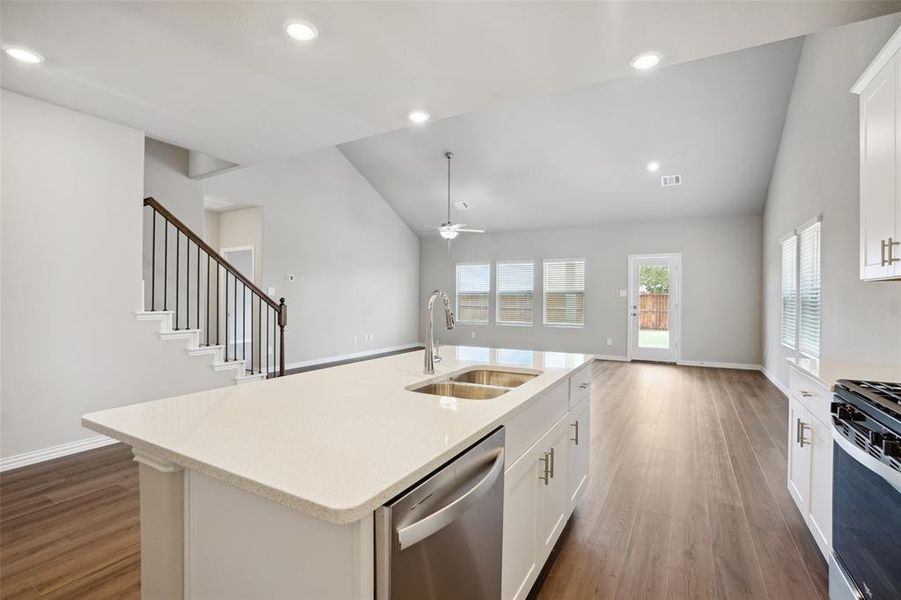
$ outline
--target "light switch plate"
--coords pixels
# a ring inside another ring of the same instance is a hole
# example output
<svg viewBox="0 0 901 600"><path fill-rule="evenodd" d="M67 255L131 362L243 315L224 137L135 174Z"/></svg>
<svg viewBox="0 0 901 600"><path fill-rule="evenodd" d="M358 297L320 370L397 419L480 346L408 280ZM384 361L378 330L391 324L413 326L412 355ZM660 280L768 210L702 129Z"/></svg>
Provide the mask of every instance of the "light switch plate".
<svg viewBox="0 0 901 600"><path fill-rule="evenodd" d="M267 290L268 295L273 296L274 296L276 292L275 287L268 287Z"/></svg>
<svg viewBox="0 0 901 600"><path fill-rule="evenodd" d="M286 274L286 281L290 282L294 282L295 280L295 275L293 274Z"/></svg>
<svg viewBox="0 0 901 600"><path fill-rule="evenodd" d="M620 289L619 292L619 297L624 298L628 297L628 293L627 289Z"/></svg>

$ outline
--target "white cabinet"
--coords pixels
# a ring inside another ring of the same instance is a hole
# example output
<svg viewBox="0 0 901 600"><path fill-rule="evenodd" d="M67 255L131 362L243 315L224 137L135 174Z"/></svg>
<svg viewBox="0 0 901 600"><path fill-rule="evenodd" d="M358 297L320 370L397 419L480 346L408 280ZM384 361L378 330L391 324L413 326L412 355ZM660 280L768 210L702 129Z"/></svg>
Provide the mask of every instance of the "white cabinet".
<svg viewBox="0 0 901 600"><path fill-rule="evenodd" d="M562 419L547 433L539 444L538 451L541 455L538 459L542 472L538 487L537 518L538 528L538 548L540 561L542 564L549 554L563 529L569 516L569 503L567 474L568 468L568 437L569 421L568 416Z"/></svg>
<svg viewBox="0 0 901 600"><path fill-rule="evenodd" d="M820 419L817 415L828 414L830 395L824 386L792 368L790 373L789 422L788 466L788 489L819 547L824 556L828 559L831 549L832 521L832 461L833 455L831 426Z"/></svg>
<svg viewBox="0 0 901 600"><path fill-rule="evenodd" d="M536 415L546 415L541 436L518 457L508 456L505 481L502 585L502 596L505 600L526 598L574 509L575 503L587 484L590 431L589 427L590 397L586 387L581 387L585 372L573 376L570 386L552 390L521 414L529 415L516 439L527 439L527 433L536 423ZM578 390L578 402L570 411L565 408L569 400L566 389ZM561 418L556 411L542 405L547 403L565 407Z"/></svg>
<svg viewBox="0 0 901 600"><path fill-rule="evenodd" d="M569 460L567 478L568 476L568 492L570 508L572 509L587 486L589 463L589 448L591 431L590 426L590 402L586 399L572 409L568 417L570 430L568 456Z"/></svg>
<svg viewBox="0 0 901 600"><path fill-rule="evenodd" d="M897 31L853 87L851 91L860 95L860 279L873 280L901 277L901 187L898 182L901 176L901 111L901 73L901 57L898 53L901 39Z"/></svg>
<svg viewBox="0 0 901 600"><path fill-rule="evenodd" d="M543 438L528 450L505 471L503 548L502 597L506 599L518 599L526 597L540 570L538 563L537 506L539 475L543 474L538 462L538 447Z"/></svg>

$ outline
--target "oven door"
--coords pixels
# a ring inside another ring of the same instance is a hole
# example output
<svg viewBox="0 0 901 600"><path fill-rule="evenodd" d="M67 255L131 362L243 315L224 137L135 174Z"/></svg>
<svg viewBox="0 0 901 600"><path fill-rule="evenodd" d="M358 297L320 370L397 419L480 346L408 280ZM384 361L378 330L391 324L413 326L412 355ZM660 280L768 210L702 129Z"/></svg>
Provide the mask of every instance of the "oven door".
<svg viewBox="0 0 901 600"><path fill-rule="evenodd" d="M875 458L862 448L833 429L834 448L833 479L833 549L847 577L866 600L896 600L901 597L901 473ZM830 589L830 595L835 599L837 590Z"/></svg>

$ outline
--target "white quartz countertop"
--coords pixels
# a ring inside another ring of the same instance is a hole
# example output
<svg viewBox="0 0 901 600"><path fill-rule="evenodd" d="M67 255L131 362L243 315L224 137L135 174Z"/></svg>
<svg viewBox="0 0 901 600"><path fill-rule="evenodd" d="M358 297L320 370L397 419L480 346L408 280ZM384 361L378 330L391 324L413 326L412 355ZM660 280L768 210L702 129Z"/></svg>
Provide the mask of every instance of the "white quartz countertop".
<svg viewBox="0 0 901 600"><path fill-rule="evenodd" d="M838 379L847 379L901 383L901 364L879 364L855 363L802 357L798 358L793 357L786 359L790 365L818 380L831 390Z"/></svg>
<svg viewBox="0 0 901 600"><path fill-rule="evenodd" d="M316 517L335 523L350 523L363 517L526 407L535 396L592 360L591 355L449 346L442 349L435 376L422 375L424 350L294 375L95 412L83 416L83 426L119 440L138 449ZM475 366L486 366L542 371L539 376L492 400L461 400L412 392L405 388Z"/></svg>

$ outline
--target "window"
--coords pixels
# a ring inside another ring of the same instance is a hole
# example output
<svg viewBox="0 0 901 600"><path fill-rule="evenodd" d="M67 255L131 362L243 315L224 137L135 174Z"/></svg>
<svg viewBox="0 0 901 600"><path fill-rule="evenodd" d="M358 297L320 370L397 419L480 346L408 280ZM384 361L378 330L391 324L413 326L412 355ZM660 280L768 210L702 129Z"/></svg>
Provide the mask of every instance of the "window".
<svg viewBox="0 0 901 600"><path fill-rule="evenodd" d="M497 290L496 315L496 323L501 324L508 324L531 325L533 321L534 261L524 261L516 262L496 262L496 286Z"/></svg>
<svg viewBox="0 0 901 600"><path fill-rule="evenodd" d="M781 296L782 300L781 329L782 343L793 350L796 346L797 326L797 244L798 236L794 234L781 242L782 265L781 270L782 275Z"/></svg>
<svg viewBox="0 0 901 600"><path fill-rule="evenodd" d="M800 230L798 281L799 313L798 328L798 347L801 352L812 357L818 357L820 346L821 296L821 272L820 249L821 229L820 222L816 221Z"/></svg>
<svg viewBox="0 0 901 600"><path fill-rule="evenodd" d="M805 225L781 242L782 270L782 343L790 349L797 350L808 356L818 357L820 349L821 311L821 225L818 218Z"/></svg>
<svg viewBox="0 0 901 600"><path fill-rule="evenodd" d="M544 260L544 325L571 326L580 327L584 325L584 304L585 262L581 258L572 260Z"/></svg>
<svg viewBox="0 0 901 600"><path fill-rule="evenodd" d="M462 323L489 323L490 268L490 263L480 263L476 264L456 264L456 316L458 321Z"/></svg>

